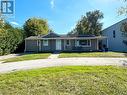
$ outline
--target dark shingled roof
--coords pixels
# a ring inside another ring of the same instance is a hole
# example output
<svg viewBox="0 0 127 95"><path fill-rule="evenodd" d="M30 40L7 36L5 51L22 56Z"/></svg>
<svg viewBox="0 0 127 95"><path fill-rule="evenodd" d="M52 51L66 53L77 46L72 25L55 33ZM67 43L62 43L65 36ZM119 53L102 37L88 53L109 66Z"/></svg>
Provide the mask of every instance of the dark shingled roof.
<svg viewBox="0 0 127 95"><path fill-rule="evenodd" d="M61 36L53 32L52 32L48 33L48 34L43 36L42 38L54 38L59 37Z"/></svg>
<svg viewBox="0 0 127 95"><path fill-rule="evenodd" d="M89 35L76 35L78 36L74 35L60 35L53 32L48 33L47 35L39 36L32 36L28 38L25 39L81 39L79 38L83 39L94 38L105 38L101 36Z"/></svg>

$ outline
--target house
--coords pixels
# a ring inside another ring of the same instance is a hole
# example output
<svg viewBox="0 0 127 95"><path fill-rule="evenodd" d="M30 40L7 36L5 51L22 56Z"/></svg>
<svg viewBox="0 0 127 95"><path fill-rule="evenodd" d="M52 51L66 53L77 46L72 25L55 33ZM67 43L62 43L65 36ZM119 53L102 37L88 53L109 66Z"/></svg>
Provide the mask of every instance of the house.
<svg viewBox="0 0 127 95"><path fill-rule="evenodd" d="M107 28L102 31L102 35L107 37L108 43L108 46L107 46L110 51L114 51L127 52L127 37L123 36L123 34L121 30L121 27L124 22L127 22L127 19L125 19ZM104 39L103 44L106 44L107 43Z"/></svg>
<svg viewBox="0 0 127 95"><path fill-rule="evenodd" d="M62 51L70 51L68 52L75 51L98 51L99 49L99 42L103 40L104 39L106 39L106 37L101 36L85 35L77 35L79 36L73 35L59 35L53 32L51 32L46 35L40 36L32 36L25 39L25 51L28 52L47 52Z"/></svg>

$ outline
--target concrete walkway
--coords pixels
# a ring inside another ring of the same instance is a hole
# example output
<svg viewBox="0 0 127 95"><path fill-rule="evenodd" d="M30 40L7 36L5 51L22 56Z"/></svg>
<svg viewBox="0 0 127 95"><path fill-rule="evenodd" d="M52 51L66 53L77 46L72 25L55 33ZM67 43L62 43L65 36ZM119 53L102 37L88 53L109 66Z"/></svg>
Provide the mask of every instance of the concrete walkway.
<svg viewBox="0 0 127 95"><path fill-rule="evenodd" d="M127 58L58 58L56 59L42 59L38 60L24 61L20 62L6 63L1 63L0 66L0 73L5 73L13 71L22 70L32 69L39 68L49 67L60 66L103 66L107 65L122 66L127 64Z"/></svg>
<svg viewBox="0 0 127 95"><path fill-rule="evenodd" d="M48 58L49 59L57 59L58 58L60 53L55 53L51 54Z"/></svg>

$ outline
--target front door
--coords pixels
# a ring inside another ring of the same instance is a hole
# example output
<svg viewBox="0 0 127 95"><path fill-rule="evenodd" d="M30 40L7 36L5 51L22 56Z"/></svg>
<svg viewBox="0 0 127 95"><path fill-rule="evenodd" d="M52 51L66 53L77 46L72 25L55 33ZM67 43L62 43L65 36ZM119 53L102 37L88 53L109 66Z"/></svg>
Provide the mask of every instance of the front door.
<svg viewBox="0 0 127 95"><path fill-rule="evenodd" d="M61 40L56 40L56 50L61 50Z"/></svg>

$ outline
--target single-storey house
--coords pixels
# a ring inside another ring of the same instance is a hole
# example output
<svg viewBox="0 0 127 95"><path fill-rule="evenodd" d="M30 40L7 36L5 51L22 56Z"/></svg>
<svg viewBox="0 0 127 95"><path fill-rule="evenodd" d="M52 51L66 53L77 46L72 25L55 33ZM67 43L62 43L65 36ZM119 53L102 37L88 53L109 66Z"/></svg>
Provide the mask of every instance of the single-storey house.
<svg viewBox="0 0 127 95"><path fill-rule="evenodd" d="M79 36L73 35L59 35L53 32L51 32L46 35L40 36L32 36L25 39L25 51L28 52L47 52L62 51L70 51L68 52L75 51L99 51L100 43L103 39L106 39L106 37L102 36L85 35L77 35Z"/></svg>

